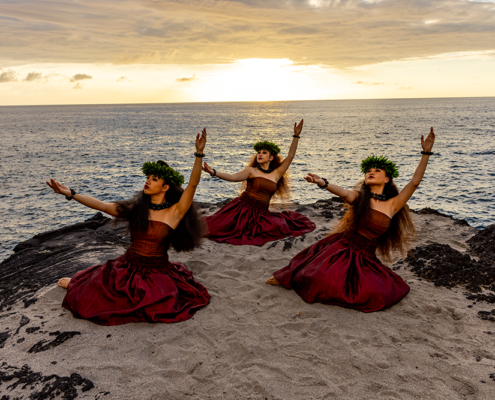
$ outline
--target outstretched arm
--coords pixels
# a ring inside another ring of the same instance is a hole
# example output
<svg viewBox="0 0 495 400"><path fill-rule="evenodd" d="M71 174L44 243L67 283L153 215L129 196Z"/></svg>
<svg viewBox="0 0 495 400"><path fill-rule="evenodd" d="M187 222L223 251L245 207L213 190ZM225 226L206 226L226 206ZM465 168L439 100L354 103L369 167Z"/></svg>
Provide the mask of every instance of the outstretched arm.
<svg viewBox="0 0 495 400"><path fill-rule="evenodd" d="M425 173L429 159L430 155L423 155L419 163L411 180L401 191L393 200L393 214L397 213L407 202L413 194L421 182ZM421 141L422 147L425 152L431 152L435 139L435 135L432 126L430 132L425 140L423 134L421 137Z"/></svg>
<svg viewBox="0 0 495 400"><path fill-rule="evenodd" d="M73 199L82 204L88 207L96 210L101 211L113 216L117 216L119 215L117 211L115 203L106 203L102 201L92 197L86 196L79 194L73 195ZM60 194L67 196L71 196L70 188L58 182L53 179L50 179L50 182L46 182L49 187L53 189L55 193Z"/></svg>
<svg viewBox="0 0 495 400"><path fill-rule="evenodd" d="M359 197L358 192L354 190L348 190L341 187L337 185L328 183L326 190L342 198L346 203L351 204ZM308 173L308 175L304 179L311 183L315 183L322 187L326 184L322 178L315 174Z"/></svg>
<svg viewBox="0 0 495 400"><path fill-rule="evenodd" d="M277 181L283 176L288 169L296 153L299 140L299 136L302 130L304 120L302 119L299 124L294 123L294 135L292 143L287 156L279 167L275 171L277 175Z"/></svg>
<svg viewBox="0 0 495 400"><path fill-rule="evenodd" d="M192 203L196 189L199 184L201 177L202 161L202 157L196 157L191 174L189 182L181 197L179 201L176 205L175 216L179 221L182 219L189 209ZM196 152L202 154L206 144L206 128L204 128L202 132L197 134L196 139Z"/></svg>
<svg viewBox="0 0 495 400"><path fill-rule="evenodd" d="M203 170L213 176L215 176L223 180L224 180L232 182L238 182L243 181L249 178L251 169L250 167L247 167L238 173L232 174L223 173L215 170L215 171L205 162L203 166Z"/></svg>

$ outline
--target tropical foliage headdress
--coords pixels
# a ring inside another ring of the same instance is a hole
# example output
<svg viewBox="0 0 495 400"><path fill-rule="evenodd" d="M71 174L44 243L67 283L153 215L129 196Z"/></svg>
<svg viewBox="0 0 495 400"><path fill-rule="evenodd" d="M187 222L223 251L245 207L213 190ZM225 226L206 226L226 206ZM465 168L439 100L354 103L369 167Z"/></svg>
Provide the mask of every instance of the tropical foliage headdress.
<svg viewBox="0 0 495 400"><path fill-rule="evenodd" d="M271 142L265 141L260 141L256 143L255 143L253 147L254 150L258 152L258 151L263 150L267 150L272 154L270 155L275 155L279 154L281 150L280 149L277 145Z"/></svg>
<svg viewBox="0 0 495 400"><path fill-rule="evenodd" d="M143 164L142 168L142 172L147 176L152 175L164 179L167 184L174 184L180 187L184 182L184 176L172 168L165 165L161 165L156 162L152 162L148 161Z"/></svg>
<svg viewBox="0 0 495 400"><path fill-rule="evenodd" d="M399 174L396 164L389 160L383 156L378 157L371 155L362 161L361 166L361 170L364 175L371 168L378 168L383 169L388 177L393 178L398 178Z"/></svg>

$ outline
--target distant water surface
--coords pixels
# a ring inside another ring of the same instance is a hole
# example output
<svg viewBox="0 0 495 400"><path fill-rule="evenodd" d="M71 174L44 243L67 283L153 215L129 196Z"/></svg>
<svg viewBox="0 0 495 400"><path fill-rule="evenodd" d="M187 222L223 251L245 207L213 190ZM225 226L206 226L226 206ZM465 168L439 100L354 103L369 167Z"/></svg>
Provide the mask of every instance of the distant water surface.
<svg viewBox="0 0 495 400"><path fill-rule="evenodd" d="M466 219L471 225L481 228L495 222L495 98L468 98L464 99L430 99L276 102L127 105L0 107L0 260L9 256L16 244L36 234L80 221L93 215L94 211L51 192L44 182L52 176L79 192L106 201L123 199L142 189L145 180L139 169L144 161L164 159L184 174L187 182L194 159L194 135L204 127L209 131L205 160L219 171L233 173L242 169L253 152L252 145L259 140L275 141L286 155L292 139L294 122L304 118L305 122L297 154L290 170L292 181L292 200L301 203L309 203L332 196L303 181L303 176L309 172L320 174L334 183L350 188L361 178L359 165L361 160L371 154L385 155L398 164L401 176L395 181L401 188L409 181L421 157L420 135L428 133L430 125L435 128L437 140L424 180L409 203L412 209L431 207L455 217ZM204 173L196 197L197 201L216 202L238 195L239 184L212 179Z"/></svg>

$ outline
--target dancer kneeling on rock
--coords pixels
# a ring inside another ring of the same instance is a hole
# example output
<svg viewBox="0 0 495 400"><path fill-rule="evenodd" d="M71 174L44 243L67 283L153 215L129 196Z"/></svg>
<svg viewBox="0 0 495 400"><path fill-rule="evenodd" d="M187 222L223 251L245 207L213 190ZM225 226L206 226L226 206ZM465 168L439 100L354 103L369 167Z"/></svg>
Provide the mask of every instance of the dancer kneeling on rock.
<svg viewBox="0 0 495 400"><path fill-rule="evenodd" d="M68 289L62 305L73 313L74 317L87 319L102 325L116 325L134 322L160 322L167 323L184 321L192 317L197 310L209 303L210 297L205 287L193 279L192 273L184 265L169 262L167 252L170 244L178 251L189 251L199 246L202 237L206 231L206 226L193 199L201 174L203 152L206 142L206 130L196 136L196 158L186 190L181 188L185 178L162 161L144 163L142 170L147 177L144 189L128 200L108 203L80 194L52 179L47 183L55 192L66 196L68 200L73 199L84 205L127 221L131 235L131 244L126 253L114 260L77 272L73 277L60 279L59 286Z"/></svg>
<svg viewBox="0 0 495 400"><path fill-rule="evenodd" d="M235 174L229 174L216 171L205 163L202 169L211 175L230 182L247 181L246 188L242 195L227 204L214 214L206 218L208 226L208 239L218 242L224 242L234 245L262 245L268 242L291 236L298 236L315 230L315 224L305 216L296 212L286 211L279 213L268 211L269 205L272 196L278 196L283 199L288 197L289 190L286 173L296 153L298 142L303 125L303 120L298 124L294 124L294 137L287 157L283 161L279 155L280 149L276 144L265 141L257 142L253 147L256 152L246 168Z"/></svg>
<svg viewBox="0 0 495 400"><path fill-rule="evenodd" d="M396 274L382 264L375 254L376 249L387 259L391 250L405 250L408 240L414 233L414 227L406 204L419 185L424 175L435 138L432 127L427 138L421 137L422 157L410 182L399 192L393 181L399 175L395 164L383 157L371 156L362 161L361 168L364 175L364 181L359 183L355 190L347 190L332 184L325 179L310 173L305 179L339 196L346 202L349 209L330 235L296 255L288 266L275 272L265 283L294 289L305 301L336 305L368 312L376 311L392 306L401 300L410 290L409 286Z"/></svg>

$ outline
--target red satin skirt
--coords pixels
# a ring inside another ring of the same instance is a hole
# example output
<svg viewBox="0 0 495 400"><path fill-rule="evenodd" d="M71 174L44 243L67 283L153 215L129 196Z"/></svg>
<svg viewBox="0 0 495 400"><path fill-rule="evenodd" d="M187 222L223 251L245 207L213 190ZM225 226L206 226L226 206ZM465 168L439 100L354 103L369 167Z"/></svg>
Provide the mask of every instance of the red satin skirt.
<svg viewBox="0 0 495 400"><path fill-rule="evenodd" d="M315 302L351 308L366 312L378 311L396 304L408 293L410 289L403 279L381 263L375 254L376 248L376 243L360 235L348 235L344 233L338 233L324 238L296 255L287 267L281 269L274 273L274 277L285 287L294 289L299 296L307 302L311 303Z"/></svg>
<svg viewBox="0 0 495 400"><path fill-rule="evenodd" d="M104 264L91 267L76 273L70 282L62 305L73 313L73 317L86 319L101 325L119 325L133 322L168 323L184 321L192 317L198 309L209 304L210 296L205 287L194 280L193 275L184 265L177 263L170 263L167 256L161 257L143 257L129 250L125 254L116 259L108 261Z"/></svg>
<svg viewBox="0 0 495 400"><path fill-rule="evenodd" d="M299 213L290 211L286 211L279 213L270 212L266 203L255 200L244 192L240 197L233 200L227 204L214 214L206 218L208 226L208 239L221 243L225 242L234 245L255 245L260 246L268 242L292 236L296 237L312 231L316 228L315 224L305 216Z"/></svg>

